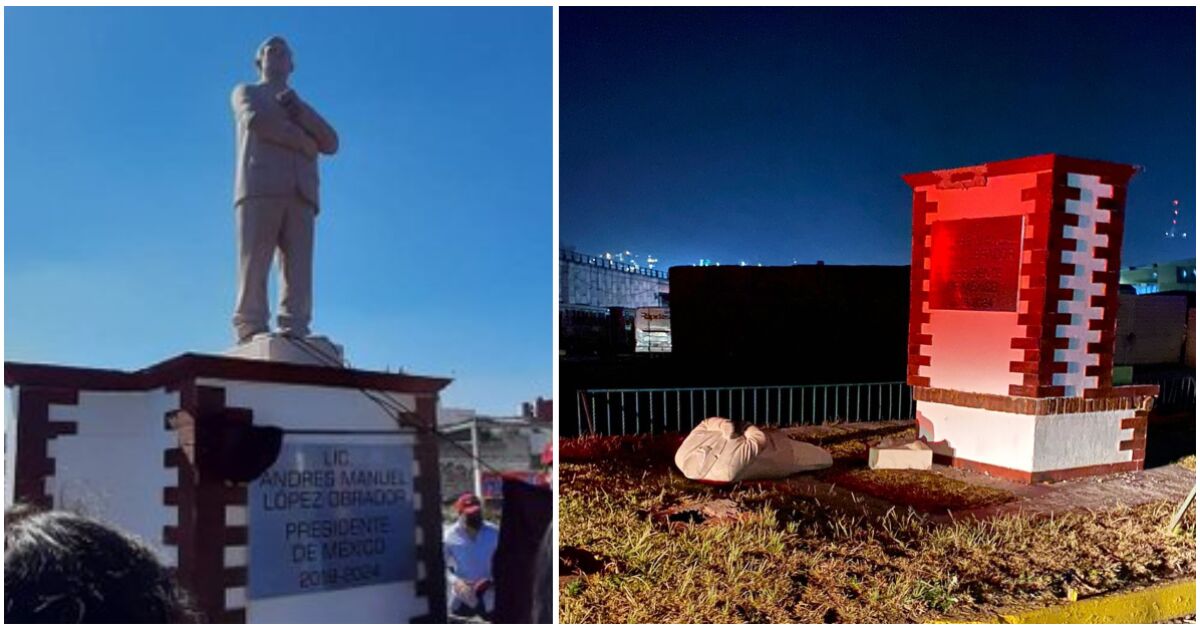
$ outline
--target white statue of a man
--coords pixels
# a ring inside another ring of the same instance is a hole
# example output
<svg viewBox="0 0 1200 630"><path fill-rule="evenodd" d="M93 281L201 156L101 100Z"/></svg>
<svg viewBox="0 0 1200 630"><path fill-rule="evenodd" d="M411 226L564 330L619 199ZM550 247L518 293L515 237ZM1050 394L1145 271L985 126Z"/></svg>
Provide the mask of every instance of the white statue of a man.
<svg viewBox="0 0 1200 630"><path fill-rule="evenodd" d="M259 46L255 62L260 74L257 84L239 84L231 93L236 130L236 168L234 201L236 212L239 281L233 324L239 345L248 341L256 334L268 332L267 286L272 259L278 250L280 268L278 326L282 334L301 337L308 336L312 304L312 260L315 216L319 210L317 154L333 155L338 149L338 136L333 128L287 84L294 67L290 49L284 39L275 35Z"/></svg>

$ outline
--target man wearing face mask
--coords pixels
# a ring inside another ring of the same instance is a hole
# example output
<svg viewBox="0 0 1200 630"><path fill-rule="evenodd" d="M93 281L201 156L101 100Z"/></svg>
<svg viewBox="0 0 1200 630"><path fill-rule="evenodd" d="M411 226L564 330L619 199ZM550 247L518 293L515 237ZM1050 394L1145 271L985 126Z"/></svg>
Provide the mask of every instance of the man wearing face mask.
<svg viewBox="0 0 1200 630"><path fill-rule="evenodd" d="M483 519L481 503L479 497L471 493L463 493L453 505L460 518L444 534L443 543L449 593L448 600L450 614L459 617L479 617L487 620L494 610L495 598L492 582L492 561L499 539L499 528L494 524Z"/></svg>

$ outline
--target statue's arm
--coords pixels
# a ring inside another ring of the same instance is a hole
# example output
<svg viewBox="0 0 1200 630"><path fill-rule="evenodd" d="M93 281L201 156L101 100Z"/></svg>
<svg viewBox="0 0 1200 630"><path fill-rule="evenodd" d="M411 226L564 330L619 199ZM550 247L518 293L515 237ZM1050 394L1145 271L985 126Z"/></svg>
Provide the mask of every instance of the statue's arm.
<svg viewBox="0 0 1200 630"><path fill-rule="evenodd" d="M335 154L339 146L338 135L331 125L310 106L306 103L302 103L297 121L316 141L320 152L329 155Z"/></svg>
<svg viewBox="0 0 1200 630"><path fill-rule="evenodd" d="M234 89L231 99L235 118L264 140L305 154L310 157L315 157L318 149L317 142L298 126L285 118L267 115L260 111L244 85L240 85Z"/></svg>

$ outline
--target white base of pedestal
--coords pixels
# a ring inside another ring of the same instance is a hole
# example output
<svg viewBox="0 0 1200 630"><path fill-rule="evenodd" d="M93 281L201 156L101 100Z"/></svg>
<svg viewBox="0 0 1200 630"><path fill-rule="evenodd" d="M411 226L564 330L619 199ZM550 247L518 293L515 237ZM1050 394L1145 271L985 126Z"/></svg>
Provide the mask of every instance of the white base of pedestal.
<svg viewBox="0 0 1200 630"><path fill-rule="evenodd" d="M917 405L918 437L926 441L938 457L959 459L1031 473L1076 469L1130 463L1133 453L1129 450L1122 450L1122 442L1133 438L1133 429L1122 429L1122 419L1133 417L1135 413L1132 409L1046 415L1035 415L1004 412L939 403L919 401Z"/></svg>
<svg viewBox="0 0 1200 630"><path fill-rule="evenodd" d="M292 337L276 333L262 333L254 336L250 341L238 345L224 352L226 356L248 359L333 367L344 367L344 351L342 346L334 343L325 336Z"/></svg>

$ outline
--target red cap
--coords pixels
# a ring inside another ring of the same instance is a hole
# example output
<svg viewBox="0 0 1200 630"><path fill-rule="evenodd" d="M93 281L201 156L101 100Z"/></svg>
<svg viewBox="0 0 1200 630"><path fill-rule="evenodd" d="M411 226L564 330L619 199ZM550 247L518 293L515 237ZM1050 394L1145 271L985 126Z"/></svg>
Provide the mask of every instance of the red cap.
<svg viewBox="0 0 1200 630"><path fill-rule="evenodd" d="M454 507L458 514L471 514L479 512L481 509L480 499L473 493L467 492L459 496L455 502Z"/></svg>

